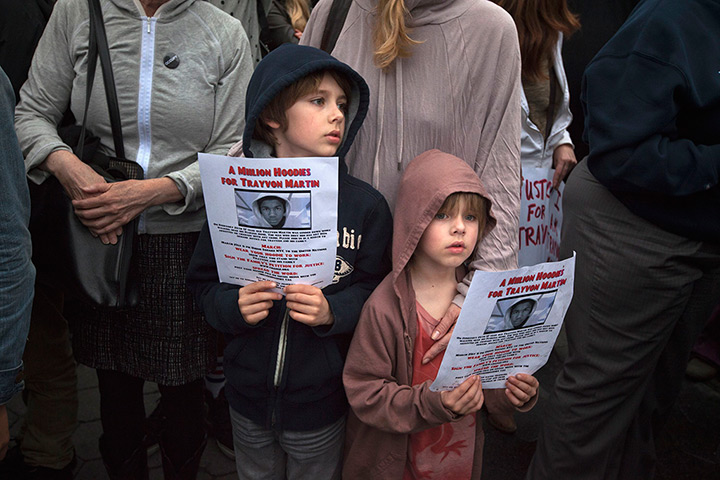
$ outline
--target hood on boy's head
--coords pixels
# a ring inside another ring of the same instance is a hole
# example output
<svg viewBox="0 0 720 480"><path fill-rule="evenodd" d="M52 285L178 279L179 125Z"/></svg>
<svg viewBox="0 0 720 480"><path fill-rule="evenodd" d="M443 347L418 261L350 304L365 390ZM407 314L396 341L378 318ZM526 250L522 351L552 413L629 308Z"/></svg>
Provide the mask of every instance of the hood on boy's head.
<svg viewBox="0 0 720 480"><path fill-rule="evenodd" d="M285 88L307 75L320 70L335 70L345 74L352 86L345 124L345 131L342 143L336 155L341 158L345 156L366 115L369 102L369 90L363 78L350 67L323 51L313 47L290 44L284 44L267 55L257 66L247 88L245 110L246 125L243 134L243 152L246 157L255 157L261 150L264 157L266 149L261 148L262 143L252 137L257 122L266 105Z"/></svg>
<svg viewBox="0 0 720 480"><path fill-rule="evenodd" d="M423 233L442 205L447 197L456 192L476 193L485 199L486 207L486 222L478 243L495 227L496 221L491 211L491 201L478 176L466 162L452 155L436 150L429 150L414 158L406 168L402 177L394 212L394 221L392 254L394 279L402 272L413 254Z"/></svg>

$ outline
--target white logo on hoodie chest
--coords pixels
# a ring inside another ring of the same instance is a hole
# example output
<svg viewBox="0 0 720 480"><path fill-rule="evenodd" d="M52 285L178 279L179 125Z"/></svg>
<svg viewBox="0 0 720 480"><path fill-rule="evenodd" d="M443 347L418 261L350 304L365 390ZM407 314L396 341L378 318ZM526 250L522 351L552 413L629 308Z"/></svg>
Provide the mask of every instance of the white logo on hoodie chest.
<svg viewBox="0 0 720 480"><path fill-rule="evenodd" d="M337 248L341 247L345 249L355 250L360 248L360 244L362 239L362 234L355 235L355 229L349 229L349 231L347 227L342 227L342 232L340 231L337 232Z"/></svg>

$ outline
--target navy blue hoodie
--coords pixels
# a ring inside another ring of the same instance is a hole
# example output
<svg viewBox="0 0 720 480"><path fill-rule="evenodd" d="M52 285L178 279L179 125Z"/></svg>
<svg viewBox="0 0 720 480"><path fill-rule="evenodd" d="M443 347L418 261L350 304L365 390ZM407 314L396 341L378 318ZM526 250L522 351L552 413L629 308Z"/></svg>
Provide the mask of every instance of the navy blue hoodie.
<svg viewBox="0 0 720 480"><path fill-rule="evenodd" d="M207 224L203 229L187 275L188 283L210 324L219 331L226 334L227 344L224 354L224 370L227 380L225 392L231 407L241 415L264 427L279 430L305 431L318 429L338 420L348 409L341 377L348 346L365 300L390 269L389 247L392 236L392 219L388 205L382 195L369 185L349 175L341 158L339 172L337 243L334 283L323 290L335 319L331 326L311 327L291 319L287 314L284 300L274 302L267 318L255 325L247 324L238 310L238 286L219 282ZM365 81L348 66L316 48L286 44L272 52L259 63L250 82L246 97L246 125L243 137L243 150L247 157L269 157L273 148L251 137L257 120L268 102L286 87L314 71L332 69L342 72L352 82L344 139L337 152L340 158L346 153L366 114L369 95Z"/></svg>
<svg viewBox="0 0 720 480"><path fill-rule="evenodd" d="M639 4L622 27L590 63L585 73L582 98L586 112L586 136L590 146L588 166L593 175L635 214L669 231L687 238L720 242L720 0L645 0Z"/></svg>

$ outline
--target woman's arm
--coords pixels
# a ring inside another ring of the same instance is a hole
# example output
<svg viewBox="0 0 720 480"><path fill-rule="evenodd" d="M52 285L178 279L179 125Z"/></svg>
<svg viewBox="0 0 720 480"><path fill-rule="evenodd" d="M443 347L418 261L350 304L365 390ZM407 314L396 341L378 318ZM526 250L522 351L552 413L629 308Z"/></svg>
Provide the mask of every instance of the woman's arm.
<svg viewBox="0 0 720 480"><path fill-rule="evenodd" d="M73 205L77 216L94 234L111 236L113 233L117 235L122 233L122 227L138 216L145 210L153 206L178 202L184 198L174 181L167 177L153 179L137 180L131 180L109 183L98 183L80 189L85 198L73 200Z"/></svg>
<svg viewBox="0 0 720 480"><path fill-rule="evenodd" d="M39 184L51 174L52 164L38 168L48 160L51 153L61 150L71 155L71 148L62 141L57 132L57 126L69 106L71 93L76 73L74 69L74 41L82 29L77 20L84 11L87 19L87 8L78 12L69 12L72 2L61 2L55 7L35 52L27 79L20 92L21 99L15 111L15 125L18 138L25 160L25 165L29 178ZM58 157L66 160L71 157Z"/></svg>

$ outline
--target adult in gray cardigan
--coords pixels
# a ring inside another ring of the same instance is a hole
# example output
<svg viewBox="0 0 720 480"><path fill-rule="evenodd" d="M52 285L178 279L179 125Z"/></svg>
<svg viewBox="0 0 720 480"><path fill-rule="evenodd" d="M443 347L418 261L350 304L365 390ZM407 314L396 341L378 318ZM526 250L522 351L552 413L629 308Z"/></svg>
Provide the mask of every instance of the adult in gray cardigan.
<svg viewBox="0 0 720 480"><path fill-rule="evenodd" d="M107 183L76 157L57 135L56 127L68 105L77 119L84 117L89 21L87 0L64 0L57 4L39 44L16 113L16 126L30 179L39 183L53 174L71 196L77 217L104 243L115 243L124 225L139 216L139 232L133 259L141 298L138 306L121 312L90 308L77 318L72 344L77 361L98 369L103 434L99 441L102 457L111 478L147 478L146 452L142 443L145 416L142 391L145 380L159 383L163 413L168 419L160 440L165 478L194 478L205 443L202 378L215 356L213 335L186 289L183 276L205 217L196 152L225 153L239 137L243 127L244 91L252 71L252 61L247 38L240 22L203 1L185 0L108 0L101 2L115 76L126 156L143 167L146 179ZM101 140L101 149L113 155L113 144L101 74L98 67L88 113L88 126Z"/></svg>

